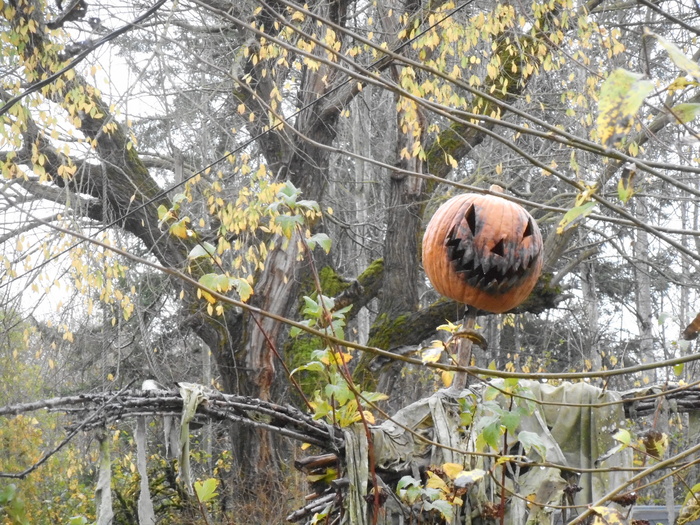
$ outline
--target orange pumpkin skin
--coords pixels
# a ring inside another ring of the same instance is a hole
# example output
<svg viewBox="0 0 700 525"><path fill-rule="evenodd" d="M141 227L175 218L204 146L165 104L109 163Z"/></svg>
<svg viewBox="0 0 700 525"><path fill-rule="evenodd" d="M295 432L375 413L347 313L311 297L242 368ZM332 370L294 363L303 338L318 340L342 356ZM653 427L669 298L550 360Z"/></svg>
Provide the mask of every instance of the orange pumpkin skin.
<svg viewBox="0 0 700 525"><path fill-rule="evenodd" d="M519 205L497 196L473 194L463 194L451 198L438 209L428 224L423 239L423 263L426 274L435 288L440 294L482 310L498 313L508 311L523 302L533 289L541 273L543 247L541 234L535 221L529 213Z"/></svg>

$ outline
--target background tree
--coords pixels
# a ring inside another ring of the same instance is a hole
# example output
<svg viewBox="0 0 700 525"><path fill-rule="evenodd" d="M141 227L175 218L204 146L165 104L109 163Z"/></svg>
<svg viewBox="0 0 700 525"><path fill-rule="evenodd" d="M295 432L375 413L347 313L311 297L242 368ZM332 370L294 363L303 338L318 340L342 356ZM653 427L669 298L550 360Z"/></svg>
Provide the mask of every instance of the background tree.
<svg viewBox="0 0 700 525"><path fill-rule="evenodd" d="M516 362L532 371L544 352L561 368L614 366L674 352L675 328L654 335L652 319L665 311L683 319L697 301L698 186L696 161L697 57L688 60L698 12L691 3L616 5L568 1L510 5L487 0L461 3L286 2L193 2L115 5L96 2L71 14L38 0L1 2L2 30L0 161L4 183L3 283L7 297L26 300L16 309L46 316L40 297L55 302L57 286L63 294L52 323L54 346L73 344L82 357L78 369L92 368L85 381L107 389L146 374L162 381L210 377L209 351L216 365L212 380L223 391L282 401L292 396L282 365L306 362L318 342L308 338L288 339L286 326L276 319L208 300L194 285L71 237L73 231L192 277L274 315L298 319L317 275L323 294L351 303L349 338L398 353L415 350L441 323L461 319L463 306L437 298L421 274L419 245L423 226L438 204L457 191L481 191L495 181L531 210L546 235L546 274L530 301L510 317L487 321L491 340L501 341L499 363ZM274 458L267 439L235 427L232 441L237 469L251 474ZM368 385L400 384L399 366L384 367L365 353L356 366L356 381ZM301 238L334 242L332 251L307 253ZM412 380L404 392L423 395Z"/></svg>

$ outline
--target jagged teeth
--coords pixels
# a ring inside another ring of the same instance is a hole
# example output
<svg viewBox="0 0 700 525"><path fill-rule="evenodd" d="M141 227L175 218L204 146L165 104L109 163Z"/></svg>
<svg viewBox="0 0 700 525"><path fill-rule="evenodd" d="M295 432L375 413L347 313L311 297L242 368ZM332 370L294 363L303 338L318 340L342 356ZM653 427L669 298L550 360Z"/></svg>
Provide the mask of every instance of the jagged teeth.
<svg viewBox="0 0 700 525"><path fill-rule="evenodd" d="M459 233L459 225L455 225L450 232L445 241L448 257L454 268L470 286L490 292L504 292L511 288L527 273L537 254L525 253L522 259L514 261L512 256L501 255L496 253L481 254L474 246L472 239L460 238Z"/></svg>
<svg viewBox="0 0 700 525"><path fill-rule="evenodd" d="M477 288L481 288L481 284L483 276L477 275L475 275L467 280L470 286Z"/></svg>
<svg viewBox="0 0 700 525"><path fill-rule="evenodd" d="M492 292L499 288L500 287L500 283L496 280L495 279L488 283L484 289L484 290L488 292Z"/></svg>

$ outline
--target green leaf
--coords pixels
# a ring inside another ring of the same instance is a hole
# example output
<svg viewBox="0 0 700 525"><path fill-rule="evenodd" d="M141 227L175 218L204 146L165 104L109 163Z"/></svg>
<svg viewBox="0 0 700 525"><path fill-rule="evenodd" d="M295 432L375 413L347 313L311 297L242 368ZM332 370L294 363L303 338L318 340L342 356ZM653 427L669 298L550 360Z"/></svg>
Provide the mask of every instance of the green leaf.
<svg viewBox="0 0 700 525"><path fill-rule="evenodd" d="M461 412L460 415L460 425L467 427L471 425L473 421L473 414L470 412Z"/></svg>
<svg viewBox="0 0 700 525"><path fill-rule="evenodd" d="M432 500L438 499L443 496L443 491L438 488L427 487L422 490L423 494Z"/></svg>
<svg viewBox="0 0 700 525"><path fill-rule="evenodd" d="M338 319L331 322L331 329L334 336L339 339L344 339L344 331L345 323L344 319Z"/></svg>
<svg viewBox="0 0 700 525"><path fill-rule="evenodd" d="M297 199L301 192L299 189L297 189L291 181L287 181L284 187L278 192L277 197L281 199L283 203L287 205L291 209L295 209L297 206Z"/></svg>
<svg viewBox="0 0 700 525"><path fill-rule="evenodd" d="M305 316L311 317L316 319L320 318L322 311L321 305L314 300L310 297L304 295L303 299L305 303L305 306L302 312Z"/></svg>
<svg viewBox="0 0 700 525"><path fill-rule="evenodd" d="M298 207L313 211L320 212L320 208L319 204L315 201L311 200L301 200L296 203L297 207Z"/></svg>
<svg viewBox="0 0 700 525"><path fill-rule="evenodd" d="M592 213L595 206L596 206L596 202L590 201L571 209L564 215L557 228L557 234L561 234L570 229L578 225L584 218Z"/></svg>
<svg viewBox="0 0 700 525"><path fill-rule="evenodd" d="M618 429L613 435L613 439L624 445L626 447L630 445L631 440L631 436L628 430L622 429Z"/></svg>
<svg viewBox="0 0 700 525"><path fill-rule="evenodd" d="M291 328L289 333L290 337L296 337L300 335L304 330L296 326L295 326ZM298 323L308 327L311 324L309 320L303 320Z"/></svg>
<svg viewBox="0 0 700 525"><path fill-rule="evenodd" d="M322 418L331 413L335 409L327 401L318 399L313 401L314 411L313 419L317 420Z"/></svg>
<svg viewBox="0 0 700 525"><path fill-rule="evenodd" d="M169 209L165 206L162 204L157 207L158 219L159 221L163 221L168 213Z"/></svg>
<svg viewBox="0 0 700 525"><path fill-rule="evenodd" d="M285 185L278 191L278 196L283 197L295 197L301 193L299 189L296 188L294 184L290 181L286 181Z"/></svg>
<svg viewBox="0 0 700 525"><path fill-rule="evenodd" d="M179 204L184 201L188 200L188 196L183 193L178 193L172 199L174 204Z"/></svg>
<svg viewBox="0 0 700 525"><path fill-rule="evenodd" d="M654 37L668 53L671 59L680 69L697 78L700 78L700 65L684 54L682 50L675 45L659 35L654 33L647 28L644 28L644 35Z"/></svg>
<svg viewBox="0 0 700 525"><path fill-rule="evenodd" d="M297 225L303 225L303 217L296 215L291 216L289 215L280 215L275 217L274 221L282 230L284 236L289 239L291 238Z"/></svg>
<svg viewBox="0 0 700 525"><path fill-rule="evenodd" d="M700 483L696 483L698 484L693 485L686 495L685 499L684 500L684 505L688 504L689 502L697 499L700 498Z"/></svg>
<svg viewBox="0 0 700 525"><path fill-rule="evenodd" d="M618 196L621 201L626 204L633 194L634 190L632 184L633 177L629 177L627 178L621 177L618 183Z"/></svg>
<svg viewBox="0 0 700 525"><path fill-rule="evenodd" d="M319 372L324 371L325 367L322 362L315 361L311 361L292 370L290 374L293 375L298 372L302 371Z"/></svg>
<svg viewBox="0 0 700 525"><path fill-rule="evenodd" d="M406 475L401 478L397 484L397 490L400 490L406 487L413 486L420 486L420 480L408 475Z"/></svg>
<svg viewBox="0 0 700 525"><path fill-rule="evenodd" d="M533 447L535 449L542 459L546 459L546 446L539 434L528 431L521 431L518 435L518 440L521 444L526 455L528 454Z"/></svg>
<svg viewBox="0 0 700 525"><path fill-rule="evenodd" d="M601 143L607 146L612 146L628 133L631 128L634 117L648 94L652 91L654 87L651 81L643 79L643 75L618 68L603 82L599 99L599 109L597 121L597 130Z"/></svg>
<svg viewBox="0 0 700 525"><path fill-rule="evenodd" d="M203 275L199 278L199 283L206 287L216 291L216 282L218 275L211 273Z"/></svg>
<svg viewBox="0 0 700 525"><path fill-rule="evenodd" d="M266 213L276 215L274 214L278 214L279 206L282 204L278 201L271 203L266 209Z"/></svg>
<svg viewBox="0 0 700 525"><path fill-rule="evenodd" d="M311 359L318 360L322 362L329 362L329 354L330 352L328 348L323 348L325 349L319 349L312 351L310 357Z"/></svg>
<svg viewBox="0 0 700 525"><path fill-rule="evenodd" d="M216 252L216 247L211 244L207 242L203 242L195 246L191 250L188 255L188 259L195 259L201 257L213 256Z"/></svg>
<svg viewBox="0 0 700 525"><path fill-rule="evenodd" d="M0 504L6 504L14 499L17 489L16 484L10 483L0 490Z"/></svg>
<svg viewBox="0 0 700 525"><path fill-rule="evenodd" d="M401 478L397 484L396 492L402 500L412 504L421 496L422 489L420 480L419 480L407 475Z"/></svg>
<svg viewBox="0 0 700 525"><path fill-rule="evenodd" d="M246 279L239 278L229 278L229 284L235 288L240 298L243 302L247 301L249 297L253 294L253 289Z"/></svg>
<svg viewBox="0 0 700 525"><path fill-rule="evenodd" d="M486 443L494 449L498 450L500 446L500 439L502 434L500 422L496 421L486 426L482 432L483 437Z"/></svg>
<svg viewBox="0 0 700 525"><path fill-rule="evenodd" d="M700 115L700 103L684 103L674 106L672 109L673 114L679 119L681 123L685 123L689 122L693 120Z"/></svg>
<svg viewBox="0 0 700 525"><path fill-rule="evenodd" d="M339 384L328 384L325 388L325 393L328 398L333 398L341 406L348 402L349 400L354 399L354 395L352 391L348 388L347 384L337 385Z"/></svg>
<svg viewBox="0 0 700 525"><path fill-rule="evenodd" d="M390 398L387 394L380 392L375 392L361 391L360 397L368 401L369 402L374 403L388 399Z"/></svg>
<svg viewBox="0 0 700 525"><path fill-rule="evenodd" d="M335 302L334 298L323 295L320 295L319 299L319 303L324 305L325 307L328 311L332 311L335 306Z"/></svg>
<svg viewBox="0 0 700 525"><path fill-rule="evenodd" d="M209 273L200 277L198 281L200 284L207 288L217 292L226 292L231 288L232 284L227 276L225 275L213 273ZM201 289L202 296L209 302L213 304L217 301L212 295Z"/></svg>
<svg viewBox="0 0 700 525"><path fill-rule="evenodd" d="M423 509L427 511L431 510L435 510L439 511L443 518L449 521L452 520L454 510L452 506L448 501L442 499L438 499L432 502L424 502Z"/></svg>
<svg viewBox="0 0 700 525"><path fill-rule="evenodd" d="M320 481L324 481L329 484L338 477L338 473L336 469L332 468L327 468L323 473L319 474L307 475L306 479L311 483L315 483Z"/></svg>
<svg viewBox="0 0 700 525"><path fill-rule="evenodd" d="M334 318L343 319L345 318L345 314L349 312L352 309L353 305L351 304L341 309L333 311L332 315ZM333 303L334 305L334 300Z"/></svg>
<svg viewBox="0 0 700 525"><path fill-rule="evenodd" d="M495 388L491 386L488 386L484 392L484 393L483 397L485 401L490 401L494 399L500 394L500 390Z"/></svg>
<svg viewBox="0 0 700 525"><path fill-rule="evenodd" d="M17 492L17 485L10 483L4 489L0 489L0 505L2 505L1 510L4 510L11 519L11 523L19 525L28 525L29 523L26 513L25 504L24 502Z"/></svg>
<svg viewBox="0 0 700 525"><path fill-rule="evenodd" d="M514 412L506 412L501 418L501 424L506 428L509 433L514 434L520 424L521 420L520 415Z"/></svg>
<svg viewBox="0 0 700 525"><path fill-rule="evenodd" d="M194 484L195 491L198 499L200 502L204 503L209 501L219 494L215 492L218 485L218 480L214 478L210 478L202 482L198 481L197 480Z"/></svg>
<svg viewBox="0 0 700 525"><path fill-rule="evenodd" d="M312 251L318 243L327 255L330 251L332 242L328 235L324 233L317 233L307 239L307 244Z"/></svg>
<svg viewBox="0 0 700 525"><path fill-rule="evenodd" d="M513 392L514 388L518 386L521 379L517 378L505 378L504 381L504 390L508 391L509 392Z"/></svg>

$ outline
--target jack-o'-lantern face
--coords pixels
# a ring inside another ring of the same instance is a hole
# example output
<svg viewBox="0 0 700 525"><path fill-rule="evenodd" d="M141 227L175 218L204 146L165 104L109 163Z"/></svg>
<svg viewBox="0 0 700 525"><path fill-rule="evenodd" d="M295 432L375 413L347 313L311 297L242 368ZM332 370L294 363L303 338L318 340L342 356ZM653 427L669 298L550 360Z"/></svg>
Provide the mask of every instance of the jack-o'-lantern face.
<svg viewBox="0 0 700 525"><path fill-rule="evenodd" d="M523 302L534 288L542 269L542 237L536 222L526 210L517 204L494 195L464 194L451 198L437 210L427 227L423 240L423 262L426 273L436 290L443 295L477 308L497 313L508 311Z"/></svg>

